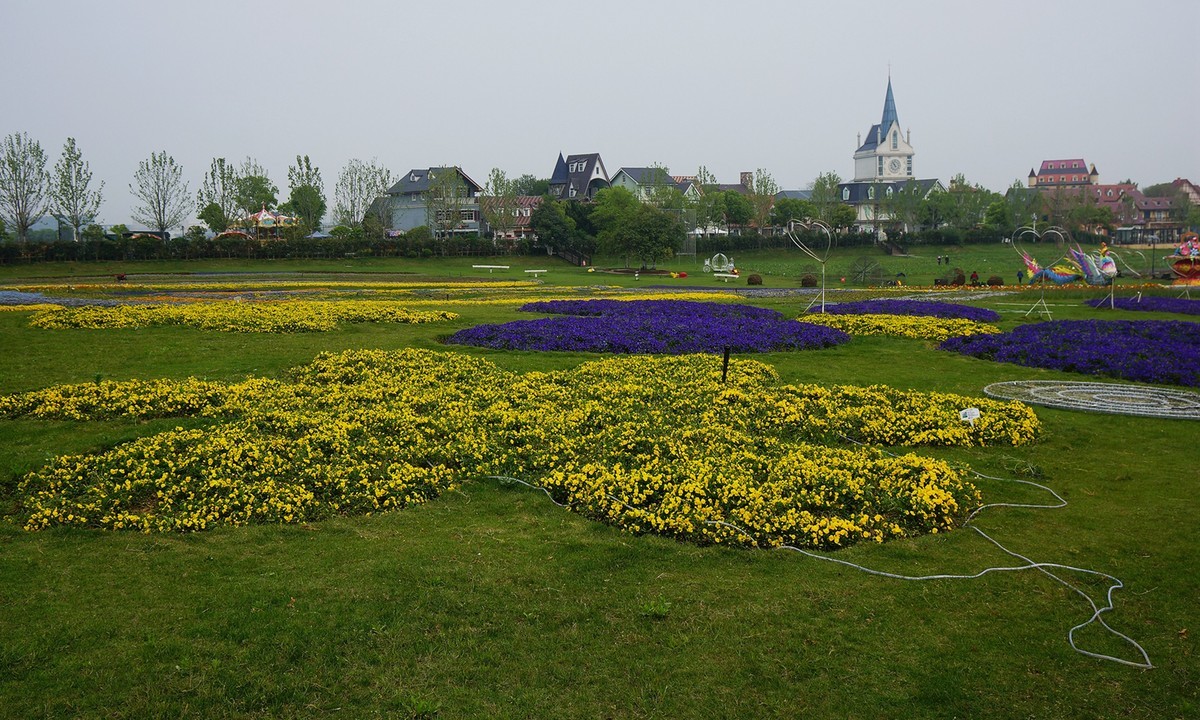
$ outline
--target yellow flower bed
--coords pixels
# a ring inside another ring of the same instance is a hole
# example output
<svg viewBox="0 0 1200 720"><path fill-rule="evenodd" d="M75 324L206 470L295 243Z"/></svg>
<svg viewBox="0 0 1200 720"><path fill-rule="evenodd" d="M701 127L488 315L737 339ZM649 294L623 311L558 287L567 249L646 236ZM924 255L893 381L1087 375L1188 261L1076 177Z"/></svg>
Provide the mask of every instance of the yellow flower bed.
<svg viewBox="0 0 1200 720"><path fill-rule="evenodd" d="M349 281L329 280L255 280L251 282L189 282L185 280L173 283L149 282L139 282L135 279L118 283L84 283L7 286L0 289L15 290L25 292L98 291L127 291L131 289L158 291L183 291L236 292L251 289L268 289L272 290L342 288L371 290L420 289L440 290L447 289L467 290L476 289L507 289L522 288L535 289L541 286L537 283L529 280L513 281L493 281L464 278L458 281L387 281L353 280Z"/></svg>
<svg viewBox="0 0 1200 720"><path fill-rule="evenodd" d="M7 311L51 311L61 309L61 305L46 303L32 303L34 304L10 305L0 305L0 312Z"/></svg>
<svg viewBox="0 0 1200 720"><path fill-rule="evenodd" d="M468 478L489 475L513 476L543 486L578 512L635 532L654 532L696 542L742 544L752 541L729 526L744 527L758 544L830 548L951 529L980 498L958 468L910 453L896 458L874 449L838 446L844 437L875 443L965 445L1028 443L1038 432L1037 418L1024 405L975 398L868 388L781 385L773 368L757 361L733 361L723 386L719 358L701 355L674 357L631 356L586 363L572 370L515 374L472 356L411 349L323 354L282 381L258 379L227 385L197 381L139 381L66 386L0 398L0 415L68 418L201 416L219 419L213 428L164 432L94 455L61 458L24 478L17 489L27 530L64 524L116 529L195 530L225 524L310 521L336 514L368 513L424 502ZM971 404L982 411L973 427L959 421L956 410Z"/></svg>
<svg viewBox="0 0 1200 720"><path fill-rule="evenodd" d="M76 328L132 328L167 325L179 325L230 332L304 332L333 330L339 322L427 323L458 318L457 314L445 311L416 311L408 309L407 304L391 302L353 301L322 302L312 301L282 301L270 303L221 302L177 305L169 304L121 305L108 307L88 306L43 312L34 315L29 322L32 327L53 329Z"/></svg>
<svg viewBox="0 0 1200 720"><path fill-rule="evenodd" d="M940 342L952 337L980 334L995 334L1001 331L992 325L959 318L943 318L886 314L844 314L810 313L797 319L804 322L823 325L842 330L852 335L891 335L931 340Z"/></svg>

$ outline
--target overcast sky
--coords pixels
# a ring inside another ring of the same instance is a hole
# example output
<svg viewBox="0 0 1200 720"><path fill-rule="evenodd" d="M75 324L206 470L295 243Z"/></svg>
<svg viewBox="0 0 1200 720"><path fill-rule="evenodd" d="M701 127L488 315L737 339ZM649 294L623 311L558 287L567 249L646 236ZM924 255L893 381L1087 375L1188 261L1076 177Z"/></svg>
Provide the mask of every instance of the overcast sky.
<svg viewBox="0 0 1200 720"><path fill-rule="evenodd" d="M6 86L0 133L28 132L55 162L67 137L73 136L104 190L101 221L129 222L132 173L151 152L166 151L181 163L194 196L213 157L258 159L287 198L286 170L297 154L307 154L322 171L330 204L338 172L350 158L377 159L396 174L430 165L458 165L482 185L491 168L548 178L558 154L600 152L610 175L622 166L666 165L673 174L692 174L703 164L723 182L737 182L738 171L765 168L784 189L801 189L826 170L850 179L857 136L879 121L890 68L900 123L911 132L915 176L948 179L956 174L999 191L1045 159L1082 157L1097 166L1103 183L1130 178L1144 185L1185 177L1200 182L1200 4L1195 0L1006 0L806 2L604 0L596 2L340 0L150 0L0 0L0 62Z"/></svg>

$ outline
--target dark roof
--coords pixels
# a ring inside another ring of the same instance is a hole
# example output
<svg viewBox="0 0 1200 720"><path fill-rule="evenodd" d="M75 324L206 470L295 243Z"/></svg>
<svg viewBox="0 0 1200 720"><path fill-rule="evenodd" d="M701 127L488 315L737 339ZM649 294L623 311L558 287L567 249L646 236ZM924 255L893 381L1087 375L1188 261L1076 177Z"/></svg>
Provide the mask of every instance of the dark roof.
<svg viewBox="0 0 1200 720"><path fill-rule="evenodd" d="M549 185L564 185L568 182L567 171L567 166L563 156L560 152L553 172L549 181Z"/></svg>
<svg viewBox="0 0 1200 720"><path fill-rule="evenodd" d="M856 152L861 152L873 150L878 146L878 137L880 133L880 126L877 124L872 126L868 132L866 141L860 146Z"/></svg>
<svg viewBox="0 0 1200 720"><path fill-rule="evenodd" d="M849 198L841 201L850 204L860 204L874 201L868 195L868 189L872 186L876 186L886 197L886 188L890 186L894 192L903 188L908 184L909 179L891 182L849 182L839 184L839 199L841 199L841 191L845 188L851 189ZM922 197L927 195L941 183L938 179L914 179Z"/></svg>
<svg viewBox="0 0 1200 720"><path fill-rule="evenodd" d="M479 192L482 188L464 173L459 167L432 167L423 169L415 168L409 171L387 191L387 195L417 195L427 192L430 187L430 176L436 177L439 172L457 172L467 186L469 195L473 196Z"/></svg>
<svg viewBox="0 0 1200 720"><path fill-rule="evenodd" d="M600 173L600 180L605 188L611 183L609 177L598 152L589 154L571 155L566 158L562 165L562 170L565 176L560 173L558 166L550 183L553 192L563 199L574 197L590 197L593 193L593 176L598 166Z"/></svg>
<svg viewBox="0 0 1200 720"><path fill-rule="evenodd" d="M784 190L779 192L775 196L776 200L785 199L811 200L812 190Z"/></svg>
<svg viewBox="0 0 1200 720"><path fill-rule="evenodd" d="M749 194L749 190L745 185L738 183L718 183L716 186L718 191L724 192L725 191L733 191L744 195Z"/></svg>
<svg viewBox="0 0 1200 720"><path fill-rule="evenodd" d="M665 184L668 181L675 183L665 168L649 167L623 167L618 170L618 174L623 172L639 185L653 185L656 181L661 181Z"/></svg>

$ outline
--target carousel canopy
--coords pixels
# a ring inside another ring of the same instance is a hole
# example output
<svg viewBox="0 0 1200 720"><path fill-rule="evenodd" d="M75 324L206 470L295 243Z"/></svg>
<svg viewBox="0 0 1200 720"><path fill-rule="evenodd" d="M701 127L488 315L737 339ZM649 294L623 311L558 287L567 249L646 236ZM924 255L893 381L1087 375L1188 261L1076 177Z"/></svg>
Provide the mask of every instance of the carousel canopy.
<svg viewBox="0 0 1200 720"><path fill-rule="evenodd" d="M261 211L247 216L241 224L259 228L286 227L295 226L298 222L298 218L266 209L264 205Z"/></svg>

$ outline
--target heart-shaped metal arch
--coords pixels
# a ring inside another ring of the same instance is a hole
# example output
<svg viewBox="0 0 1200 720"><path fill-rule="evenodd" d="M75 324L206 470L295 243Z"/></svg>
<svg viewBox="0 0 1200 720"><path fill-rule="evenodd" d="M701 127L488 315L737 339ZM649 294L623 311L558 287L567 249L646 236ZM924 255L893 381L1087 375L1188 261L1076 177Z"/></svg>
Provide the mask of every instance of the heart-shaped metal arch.
<svg viewBox="0 0 1200 720"><path fill-rule="evenodd" d="M819 297L821 312L825 313L825 271L832 245L832 235L831 228L823 221L814 219L807 221L789 221L785 232L789 239L803 252L821 265L821 289ZM823 231L826 237L827 241L823 254L819 254L797 236L794 231L796 227L809 231L816 229ZM817 298L814 299L805 310L811 309Z"/></svg>
<svg viewBox="0 0 1200 720"><path fill-rule="evenodd" d="M1030 283L1034 282L1036 273L1041 269L1053 267L1067 259L1066 247L1070 239L1069 231L1057 226L1053 226L1040 231L1031 226L1023 226L1014 231L1012 238L1013 249L1018 252L1023 261L1030 270ZM1031 237L1035 240L1040 240L1044 238L1054 238L1059 255L1054 261L1047 264L1039 264L1035 258L1025 250L1021 241L1027 237Z"/></svg>

